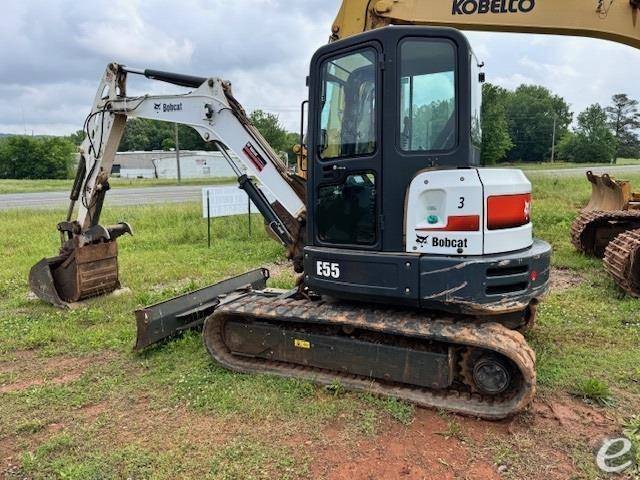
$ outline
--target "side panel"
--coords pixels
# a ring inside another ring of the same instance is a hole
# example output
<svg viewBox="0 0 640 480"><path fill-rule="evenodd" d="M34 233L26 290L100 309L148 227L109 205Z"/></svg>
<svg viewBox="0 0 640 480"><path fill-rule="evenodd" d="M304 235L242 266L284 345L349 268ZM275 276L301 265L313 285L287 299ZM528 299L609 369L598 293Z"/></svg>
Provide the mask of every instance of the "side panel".
<svg viewBox="0 0 640 480"><path fill-rule="evenodd" d="M426 172L417 175L412 182L407 195L406 231L406 251L412 253L416 252L420 253L442 255L481 255L483 251L483 235L481 229L483 214L483 189L476 170L443 170Z"/></svg>
<svg viewBox="0 0 640 480"><path fill-rule="evenodd" d="M504 196L524 194L531 194L532 188L531 184L522 171L505 169L477 169L484 188L484 199L485 209L488 209L488 199L493 196ZM533 243L533 227L530 221L526 224L515 228L509 228L494 230L490 230L487 224L489 215L485 215L484 226L484 254L491 254L514 251L530 247ZM521 205L524 215L530 218L531 212L531 202Z"/></svg>
<svg viewBox="0 0 640 480"><path fill-rule="evenodd" d="M393 298L397 303L417 306L419 277L419 255L389 254L317 247L306 247L304 257L305 283L316 292L344 298L359 300L378 300L384 303L386 298Z"/></svg>

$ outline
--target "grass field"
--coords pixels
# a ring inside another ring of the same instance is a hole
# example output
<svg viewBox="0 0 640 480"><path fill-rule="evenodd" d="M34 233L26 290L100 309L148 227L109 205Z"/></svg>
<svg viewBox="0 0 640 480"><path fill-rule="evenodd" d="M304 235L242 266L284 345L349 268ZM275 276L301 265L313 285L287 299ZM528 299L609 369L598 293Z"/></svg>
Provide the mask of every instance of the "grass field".
<svg viewBox="0 0 640 480"><path fill-rule="evenodd" d="M608 163L586 163L552 162L544 161L546 162L528 163L524 163L520 162L508 164L500 164L499 167L518 168L527 171L564 169L592 167L604 167L612 165ZM616 164L617 166L636 165L640 165L640 159L635 159L619 158Z"/></svg>
<svg viewBox="0 0 640 480"><path fill-rule="evenodd" d="M185 179L178 183L178 181L173 179L143 179L121 178L114 177L110 179L110 185L114 188L132 188L162 186L193 185L210 185L230 183L236 182L234 178L207 178ZM59 180L16 180L0 179L0 194L26 193L37 192L62 191L67 191L71 189L73 182L71 179Z"/></svg>
<svg viewBox="0 0 640 480"><path fill-rule="evenodd" d="M623 432L640 439L640 301L621 297L596 260L579 256L570 245L568 231L577 210L588 199L589 187L583 179L553 179L530 174L535 187L534 216L536 235L554 244L554 276L562 280L540 308L538 325L527 335L538 356L539 395L531 411L510 421L490 423L416 408L394 400L317 387L306 382L232 374L211 363L196 332L140 355L131 352L136 330L132 310L260 265L283 263L283 250L260 229L249 239L244 219L216 219L213 248L206 247L206 226L199 215L199 204L110 209L104 216L104 223L125 219L135 227L137 236L119 241L123 294L93 300L73 311L60 312L29 297L26 278L32 263L55 252L57 238L54 225L63 212L0 212L0 248L4 258L0 266L0 477L85 479L152 478L272 479L319 478L352 479L423 478L487 479L498 478L599 478L593 452L596 439ZM286 287L293 284L293 275L281 265L271 286ZM630 176L635 185L640 185L640 176Z"/></svg>
<svg viewBox="0 0 640 480"><path fill-rule="evenodd" d="M64 191L70 190L73 180L14 180L0 179L0 194L27 193L35 192ZM115 188L190 185L209 185L229 183L235 183L235 178L218 178L212 179L208 178L186 179L179 183L173 179L131 179L114 177L110 179L110 185ZM517 168L527 171L564 169L573 168L583 168L587 166L605 166L609 165L596 163L584 164L561 162L550 163L545 161L540 163L525 163L503 164L497 166L507 168ZM640 159L618 159L617 165L640 165Z"/></svg>

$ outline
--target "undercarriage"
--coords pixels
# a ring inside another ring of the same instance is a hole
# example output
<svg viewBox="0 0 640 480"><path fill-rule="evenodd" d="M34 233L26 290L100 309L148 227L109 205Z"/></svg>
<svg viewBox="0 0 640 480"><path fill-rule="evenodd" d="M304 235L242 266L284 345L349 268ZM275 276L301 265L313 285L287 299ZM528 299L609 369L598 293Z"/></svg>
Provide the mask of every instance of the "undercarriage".
<svg viewBox="0 0 640 480"><path fill-rule="evenodd" d="M640 297L640 230L635 229L621 234L614 239L609 245L606 250L604 258L604 267L621 289L634 297Z"/></svg>
<svg viewBox="0 0 640 480"><path fill-rule="evenodd" d="M206 319L203 332L205 344L212 357L223 366L237 372L248 373L265 373L286 377L305 379L323 385L340 385L347 389L391 396L425 407L440 408L457 413L495 420L516 414L528 406L534 396L536 382L535 355L521 334L498 323L469 318L382 307L374 308L360 304L304 298L299 294L252 291L222 306Z"/></svg>
<svg viewBox="0 0 640 480"><path fill-rule="evenodd" d="M608 245L613 240L619 235L625 232L640 228L640 210L617 211L585 211L573 222L571 229L571 239L572 243L577 250L587 255L592 255L598 258L603 258Z"/></svg>
<svg viewBox="0 0 640 480"><path fill-rule="evenodd" d="M312 294L303 285L290 291L267 289L269 273L266 269L258 269L212 286L136 311L138 330L136 349L140 350L189 329L203 328L204 342L212 358L225 368L242 373L261 373L306 380L320 384L390 396L425 407L440 408L462 414L494 420L514 415L527 407L536 393L535 355L521 333L534 323L538 298L532 298L524 311L500 315L475 316L344 300Z"/></svg>

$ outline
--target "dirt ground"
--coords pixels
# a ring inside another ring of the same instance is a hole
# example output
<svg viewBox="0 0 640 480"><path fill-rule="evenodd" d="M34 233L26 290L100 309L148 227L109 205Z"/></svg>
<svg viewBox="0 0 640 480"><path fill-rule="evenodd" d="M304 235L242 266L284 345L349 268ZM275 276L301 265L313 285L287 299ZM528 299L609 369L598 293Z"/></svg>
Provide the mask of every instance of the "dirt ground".
<svg viewBox="0 0 640 480"><path fill-rule="evenodd" d="M551 291L555 293L559 293L570 289L580 285L584 281L583 277L573 270L554 268L552 268L550 277L551 283Z"/></svg>
<svg viewBox="0 0 640 480"><path fill-rule="evenodd" d="M529 411L508 421L490 422L447 414L427 409L417 409L409 426L385 417L372 435L355 435L340 417L330 421L318 432L293 436L271 430L268 425L250 427L253 432L257 429L276 444L302 447L309 463L305 478L338 480L429 479L462 479L539 478L563 480L576 477L576 458L570 448L582 445L595 449L596 441L616 432L615 418L603 410L588 405L570 396L539 397ZM149 449L166 449L174 445L197 445L194 455L215 451L226 439L243 435L247 427L185 408L156 408L143 396L84 406L62 416L63 420L48 424L34 432L0 438L0 472L3 478L25 478L20 472L20 455L26 450L33 450L51 436L67 430L91 426L100 417L109 417L108 425L100 430L101 439L109 444L136 445ZM0 385L0 393L14 392L49 383L60 385L76 381L86 369L113 360L111 356L39 358L28 352L19 352L13 360L0 363L0 374L9 379Z"/></svg>

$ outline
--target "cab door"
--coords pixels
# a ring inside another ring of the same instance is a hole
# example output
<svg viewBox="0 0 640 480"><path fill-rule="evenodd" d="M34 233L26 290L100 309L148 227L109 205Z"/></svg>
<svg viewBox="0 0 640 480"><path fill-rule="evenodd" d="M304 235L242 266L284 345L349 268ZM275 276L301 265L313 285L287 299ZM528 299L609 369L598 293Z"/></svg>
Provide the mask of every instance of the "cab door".
<svg viewBox="0 0 640 480"><path fill-rule="evenodd" d="M338 50L314 60L316 80L311 87L313 92L315 117L311 123L311 156L313 167L312 186L309 190L309 208L313 210L310 240L315 246L363 250L380 250L382 242L380 229L382 168L380 139L381 121L381 97L382 85L381 64L382 52L379 42L368 42Z"/></svg>

